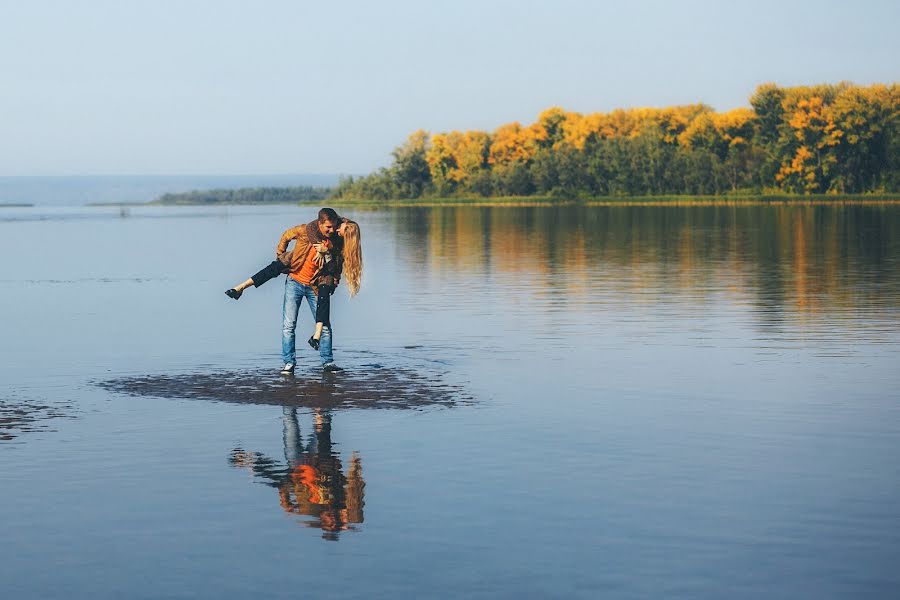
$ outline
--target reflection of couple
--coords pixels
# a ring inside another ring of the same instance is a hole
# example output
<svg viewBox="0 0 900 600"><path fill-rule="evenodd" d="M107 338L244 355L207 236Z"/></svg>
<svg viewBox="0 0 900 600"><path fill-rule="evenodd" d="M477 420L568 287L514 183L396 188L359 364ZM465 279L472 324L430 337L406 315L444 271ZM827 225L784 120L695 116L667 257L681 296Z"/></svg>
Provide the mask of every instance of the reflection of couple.
<svg viewBox="0 0 900 600"><path fill-rule="evenodd" d="M319 351L324 372L342 371L334 362L332 350L332 330L330 320L330 298L341 279L345 275L350 298L358 292L362 273L361 238L358 223L341 217L331 208L324 208L319 211L317 220L288 229L282 234L276 249L277 259L245 281L224 293L237 300L249 285L257 287L282 273L288 273L284 291L282 350L283 366L282 373L291 374L295 366L295 329L300 305L305 297L316 322L315 330L307 343ZM295 244L291 250L286 249L292 240Z"/></svg>
<svg viewBox="0 0 900 600"><path fill-rule="evenodd" d="M314 414L314 433L307 444L303 444L296 408L283 407L283 437L286 468L263 454L234 448L228 461L234 466L247 469L267 484L279 490L280 503L285 512L315 517L308 525L323 529L325 539L336 540L339 531L353 528L350 524L363 523L364 489L361 461L356 452L352 455L348 472L344 475L340 457L334 454L331 438L331 412L317 410Z"/></svg>

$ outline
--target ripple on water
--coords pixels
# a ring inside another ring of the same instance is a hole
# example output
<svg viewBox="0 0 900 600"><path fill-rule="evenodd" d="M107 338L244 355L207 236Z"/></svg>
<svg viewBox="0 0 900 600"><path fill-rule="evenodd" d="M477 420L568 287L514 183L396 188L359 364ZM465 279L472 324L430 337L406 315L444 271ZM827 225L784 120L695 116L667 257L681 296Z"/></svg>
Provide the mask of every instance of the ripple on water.
<svg viewBox="0 0 900 600"><path fill-rule="evenodd" d="M0 442L13 440L25 433L47 431L54 431L48 422L49 421L59 418L72 418L73 406L67 403L50 403L28 399L19 398L13 393L10 397L0 398Z"/></svg>

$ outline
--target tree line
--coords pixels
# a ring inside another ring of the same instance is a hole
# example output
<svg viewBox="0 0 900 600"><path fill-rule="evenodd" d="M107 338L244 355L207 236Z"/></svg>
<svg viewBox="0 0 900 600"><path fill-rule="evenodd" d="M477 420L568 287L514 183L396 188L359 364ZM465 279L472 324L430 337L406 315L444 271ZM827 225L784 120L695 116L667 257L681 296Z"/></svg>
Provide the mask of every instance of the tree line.
<svg viewBox="0 0 900 600"><path fill-rule="evenodd" d="M554 107L542 112L534 124L509 123L492 131L413 132L392 154L392 164L364 177L342 177L333 195L338 198L374 200L444 197L548 196L566 198L639 195L761 193L821 194L900 193L900 84L862 86L846 83L792 87L764 84L749 98L750 106L720 113L703 104L658 108L619 109L608 113L581 114Z"/></svg>
<svg viewBox="0 0 900 600"><path fill-rule="evenodd" d="M181 193L166 193L153 202L154 204L175 205L183 204L192 205L233 204L281 204L318 201L328 199L334 191L331 187L297 186L295 187L269 187L226 189L198 190Z"/></svg>

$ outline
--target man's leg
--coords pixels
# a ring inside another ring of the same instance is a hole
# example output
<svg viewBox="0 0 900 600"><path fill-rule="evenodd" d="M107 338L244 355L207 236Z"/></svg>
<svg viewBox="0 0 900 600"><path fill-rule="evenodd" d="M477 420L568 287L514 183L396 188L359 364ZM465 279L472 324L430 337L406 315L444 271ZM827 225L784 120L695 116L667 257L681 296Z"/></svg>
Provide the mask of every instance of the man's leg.
<svg viewBox="0 0 900 600"><path fill-rule="evenodd" d="M303 452L296 407L283 407L283 438L285 458L290 468L299 465Z"/></svg>
<svg viewBox="0 0 900 600"><path fill-rule="evenodd" d="M330 323L328 326L323 326L319 349L322 366L334 362L332 348L332 335ZM317 296L312 287L304 286L306 289L306 297L314 319L316 319L317 305Z"/></svg>
<svg viewBox="0 0 900 600"><path fill-rule="evenodd" d="M334 363L332 340L332 331L330 325L323 325L320 341L320 358L323 365Z"/></svg>
<svg viewBox="0 0 900 600"><path fill-rule="evenodd" d="M299 286L301 285L288 276L285 286L283 310L282 356L284 364L295 364L295 330L299 307L302 301L303 295L300 291Z"/></svg>

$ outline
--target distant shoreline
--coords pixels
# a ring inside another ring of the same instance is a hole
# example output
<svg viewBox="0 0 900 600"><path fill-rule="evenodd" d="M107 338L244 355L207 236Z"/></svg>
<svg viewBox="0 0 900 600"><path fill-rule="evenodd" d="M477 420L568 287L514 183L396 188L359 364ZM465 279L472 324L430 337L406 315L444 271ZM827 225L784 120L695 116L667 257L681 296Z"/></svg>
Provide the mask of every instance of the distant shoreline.
<svg viewBox="0 0 900 600"><path fill-rule="evenodd" d="M677 195L661 196L606 196L575 198L562 198L547 196L463 197L377 200L330 198L293 201L247 201L219 200L191 201L187 199L164 202L159 199L144 203L110 202L88 203L87 207L113 207L132 208L162 206L166 207L183 206L195 207L200 206L337 206L357 208L426 207L451 206L496 207L565 206L714 206L751 205L834 205L845 204L868 205L900 203L900 194L791 195L781 194L761 194L763 195L707 196ZM34 206L26 204L0 204L0 206Z"/></svg>
<svg viewBox="0 0 900 600"><path fill-rule="evenodd" d="M212 202L161 202L156 200L145 202L93 202L82 205L88 207L130 207L134 208L145 207L162 207L185 206L249 206L258 205L262 206L281 205L292 205L303 204L299 201L269 202L232 202L228 201Z"/></svg>
<svg viewBox="0 0 900 600"><path fill-rule="evenodd" d="M563 198L526 196L456 198L408 199L378 200L355 200L334 199L330 201L332 205L356 208L462 206L484 207L543 206L680 206L789 205L889 204L900 204L900 194L813 195L776 195L720 196L695 196L683 195L661 196L607 196L569 199ZM314 202L302 202L301 205L312 205Z"/></svg>
<svg viewBox="0 0 900 600"><path fill-rule="evenodd" d="M35 205L31 203L0 203L0 208L15 208L34 207Z"/></svg>
<svg viewBox="0 0 900 600"><path fill-rule="evenodd" d="M292 205L327 202L326 200L318 201L307 201L303 200L285 201L192 201L162 202L158 200L152 201L140 204L127 204L127 206L161 206L165 207L184 206L265 206Z"/></svg>

